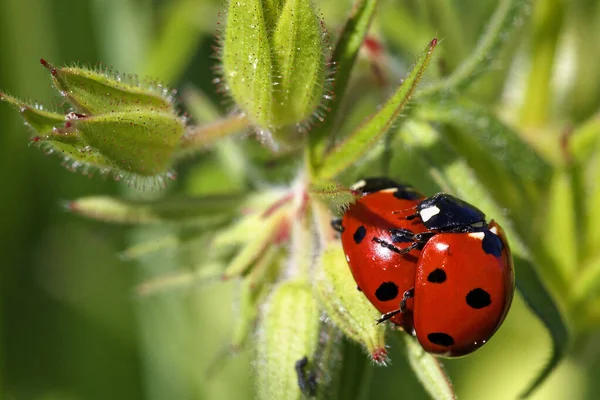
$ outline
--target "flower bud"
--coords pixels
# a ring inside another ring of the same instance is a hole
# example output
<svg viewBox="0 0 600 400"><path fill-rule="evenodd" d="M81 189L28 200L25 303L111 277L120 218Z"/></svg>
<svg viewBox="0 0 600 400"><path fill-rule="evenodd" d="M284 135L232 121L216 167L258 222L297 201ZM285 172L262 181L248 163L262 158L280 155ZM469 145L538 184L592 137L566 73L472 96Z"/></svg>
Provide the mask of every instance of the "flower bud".
<svg viewBox="0 0 600 400"><path fill-rule="evenodd" d="M82 118L76 118L67 122L65 131L69 132L72 128L93 148L98 150L103 156L111 160L118 169L144 176L152 176L162 173L170 167L172 156L178 145L185 131L184 123L180 118L172 114L166 114L143 111L132 111L128 112L118 112Z"/></svg>
<svg viewBox="0 0 600 400"><path fill-rule="evenodd" d="M50 71L54 85L80 113L91 115L114 112L137 111L160 112L166 113L173 112L172 98L168 95L168 90L156 83L154 88L147 84L143 85L131 79L123 79L119 76L113 76L109 73L101 73L86 69L71 67L54 67L42 59L40 63Z"/></svg>
<svg viewBox="0 0 600 400"><path fill-rule="evenodd" d="M304 122L313 114L323 95L325 80L323 30L319 20L309 0L245 0L229 2L223 53L224 78L228 89L238 105L259 129L275 132L284 127Z"/></svg>
<svg viewBox="0 0 600 400"><path fill-rule="evenodd" d="M258 335L256 370L258 389L258 399L270 400L275 399L303 399L303 394L300 387L302 383L302 375L313 367L313 358L319 342L320 316L317 302L309 285L303 282L293 281L287 281L277 286L265 304L261 317L261 322ZM305 363L300 362L306 357Z"/></svg>
<svg viewBox="0 0 600 400"><path fill-rule="evenodd" d="M80 68L55 68L44 60L40 61L50 71L54 83L73 108L65 115L44 110L41 106L26 104L10 96L0 93L0 98L17 108L26 122L35 132L32 142L40 146L48 153L56 153L62 155L67 166L72 169L82 169L84 173L89 173L92 167L103 173L112 172L115 178L152 178L148 180L133 181L139 185L158 183L164 185L164 176L172 176L168 171L180 147L180 142L185 133L186 128L184 119L179 117L172 103L172 99L162 87L153 88L148 85L126 82L119 77Z"/></svg>

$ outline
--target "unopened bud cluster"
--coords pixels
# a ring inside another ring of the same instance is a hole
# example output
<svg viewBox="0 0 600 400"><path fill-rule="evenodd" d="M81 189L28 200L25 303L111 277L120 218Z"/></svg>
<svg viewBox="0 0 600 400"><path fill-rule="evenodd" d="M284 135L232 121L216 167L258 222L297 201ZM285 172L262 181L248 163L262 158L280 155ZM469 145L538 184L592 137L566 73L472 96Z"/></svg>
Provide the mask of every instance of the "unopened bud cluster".
<svg viewBox="0 0 600 400"><path fill-rule="evenodd" d="M148 84L131 83L111 74L73 67L54 67L44 60L40 61L50 72L54 86L71 106L65 115L45 110L41 107L25 104L7 95L1 95L2 99L16 106L27 123L36 132L32 142L42 145L51 152L61 152L70 167L95 167L104 173L113 172L116 177L154 177L164 175L170 168L174 153L185 131L185 124L174 108L170 94L159 86L155 88Z"/></svg>
<svg viewBox="0 0 600 400"><path fill-rule="evenodd" d="M307 0L286 0L273 1L251 0L232 0L229 4L222 56L225 85L238 106L261 131L275 134L276 139L283 139L280 130L288 126L304 123L314 114L323 96L326 75L325 68L325 47L323 37L323 29L311 3Z"/></svg>

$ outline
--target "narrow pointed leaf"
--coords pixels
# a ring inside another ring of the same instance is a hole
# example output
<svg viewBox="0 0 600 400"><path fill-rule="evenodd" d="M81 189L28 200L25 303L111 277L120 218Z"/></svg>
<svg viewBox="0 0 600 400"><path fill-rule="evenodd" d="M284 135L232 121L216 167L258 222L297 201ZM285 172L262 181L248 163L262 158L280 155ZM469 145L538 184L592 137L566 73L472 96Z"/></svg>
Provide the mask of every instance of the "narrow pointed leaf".
<svg viewBox="0 0 600 400"><path fill-rule="evenodd" d="M379 0L356 0L352 10L340 35L331 58L331 62L335 67L334 71L335 95L328 105L329 110L327 116L323 122L310 132L310 145L311 163L313 168L319 166L327 144L332 135L339 108L345 93L356 58L369 28Z"/></svg>
<svg viewBox="0 0 600 400"><path fill-rule="evenodd" d="M438 41L433 39L417 61L416 65L390 99L372 116L326 155L317 174L319 180L330 180L349 166L360 159L363 154L372 148L391 127L398 118L414 92L428 65Z"/></svg>
<svg viewBox="0 0 600 400"><path fill-rule="evenodd" d="M267 251L268 246L272 245L275 241L276 236L282 228L286 216L285 209L280 211L261 221L259 229L255 229L252 237L236 254L227 267L223 275L223 279L228 279L232 277L241 275L245 273L252 263L259 259L262 254Z"/></svg>
<svg viewBox="0 0 600 400"><path fill-rule="evenodd" d="M208 265L204 265L195 271L171 274L158 277L144 282L136 287L136 294L142 297L159 294L160 293L179 292L183 289L198 288L198 286L203 286L216 283L220 280L223 266L219 264L212 264Z"/></svg>
<svg viewBox="0 0 600 400"><path fill-rule="evenodd" d="M425 389L433 399L440 400L449 400L456 399L452 384L440 360L425 351L415 338L407 334L403 334L405 341L409 363L415 374Z"/></svg>
<svg viewBox="0 0 600 400"><path fill-rule="evenodd" d="M108 222L126 224L188 223L192 224L199 220L211 219L223 220L234 214L242 203L243 197L231 195L201 197L171 197L151 202L139 201L130 201L100 196L85 197L70 202L66 205L69 210L87 217Z"/></svg>

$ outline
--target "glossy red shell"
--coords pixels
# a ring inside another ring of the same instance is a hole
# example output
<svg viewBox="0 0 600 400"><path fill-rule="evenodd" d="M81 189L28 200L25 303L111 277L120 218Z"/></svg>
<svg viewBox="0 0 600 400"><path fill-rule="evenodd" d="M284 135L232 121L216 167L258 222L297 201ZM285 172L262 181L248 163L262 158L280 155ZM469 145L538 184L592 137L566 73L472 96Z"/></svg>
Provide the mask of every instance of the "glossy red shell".
<svg viewBox="0 0 600 400"><path fill-rule="evenodd" d="M407 247L411 242L394 243L390 229L404 228L418 234L427 230L420 220L408 220L404 218L414 212L414 207L420 200L400 199L394 196L395 189L387 189L369 194L361 198L347 210L342 220L343 231L341 235L342 243L350 269L359 288L372 304L383 314L398 309L404 292L414 287L416 269L421 251L416 249L404 255L399 254L374 241L374 237L385 241L400 249ZM407 302L407 313L399 314L391 318L392 322L407 329L412 328L412 319L413 299Z"/></svg>
<svg viewBox="0 0 600 400"><path fill-rule="evenodd" d="M465 355L474 351L484 344L495 332L503 321L511 304L514 291L514 274L511 255L504 233L499 225L492 221L485 232L465 233L440 233L431 238L424 247L419 261L416 275L413 311L414 315L414 327L419 341L425 350L434 354L451 357Z"/></svg>

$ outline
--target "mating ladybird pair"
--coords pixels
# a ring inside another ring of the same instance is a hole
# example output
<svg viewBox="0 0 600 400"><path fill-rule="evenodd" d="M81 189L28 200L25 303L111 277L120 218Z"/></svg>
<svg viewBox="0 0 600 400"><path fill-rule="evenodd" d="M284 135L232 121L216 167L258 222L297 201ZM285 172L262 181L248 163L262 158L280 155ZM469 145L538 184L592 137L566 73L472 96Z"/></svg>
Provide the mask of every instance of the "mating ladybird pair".
<svg viewBox="0 0 600 400"><path fill-rule="evenodd" d="M511 254L502 228L493 221L486 223L484 214L477 208L448 194L439 193L427 199L412 187L399 184L387 178L370 178L357 183L352 189L362 192L362 197L348 209L341 220L332 221L332 226L340 232L346 258L358 287L375 307L383 314L379 322L388 320L410 332L414 332L425 350L436 355L454 357L469 354L485 344L503 322L511 303L514 291L514 274Z"/></svg>

